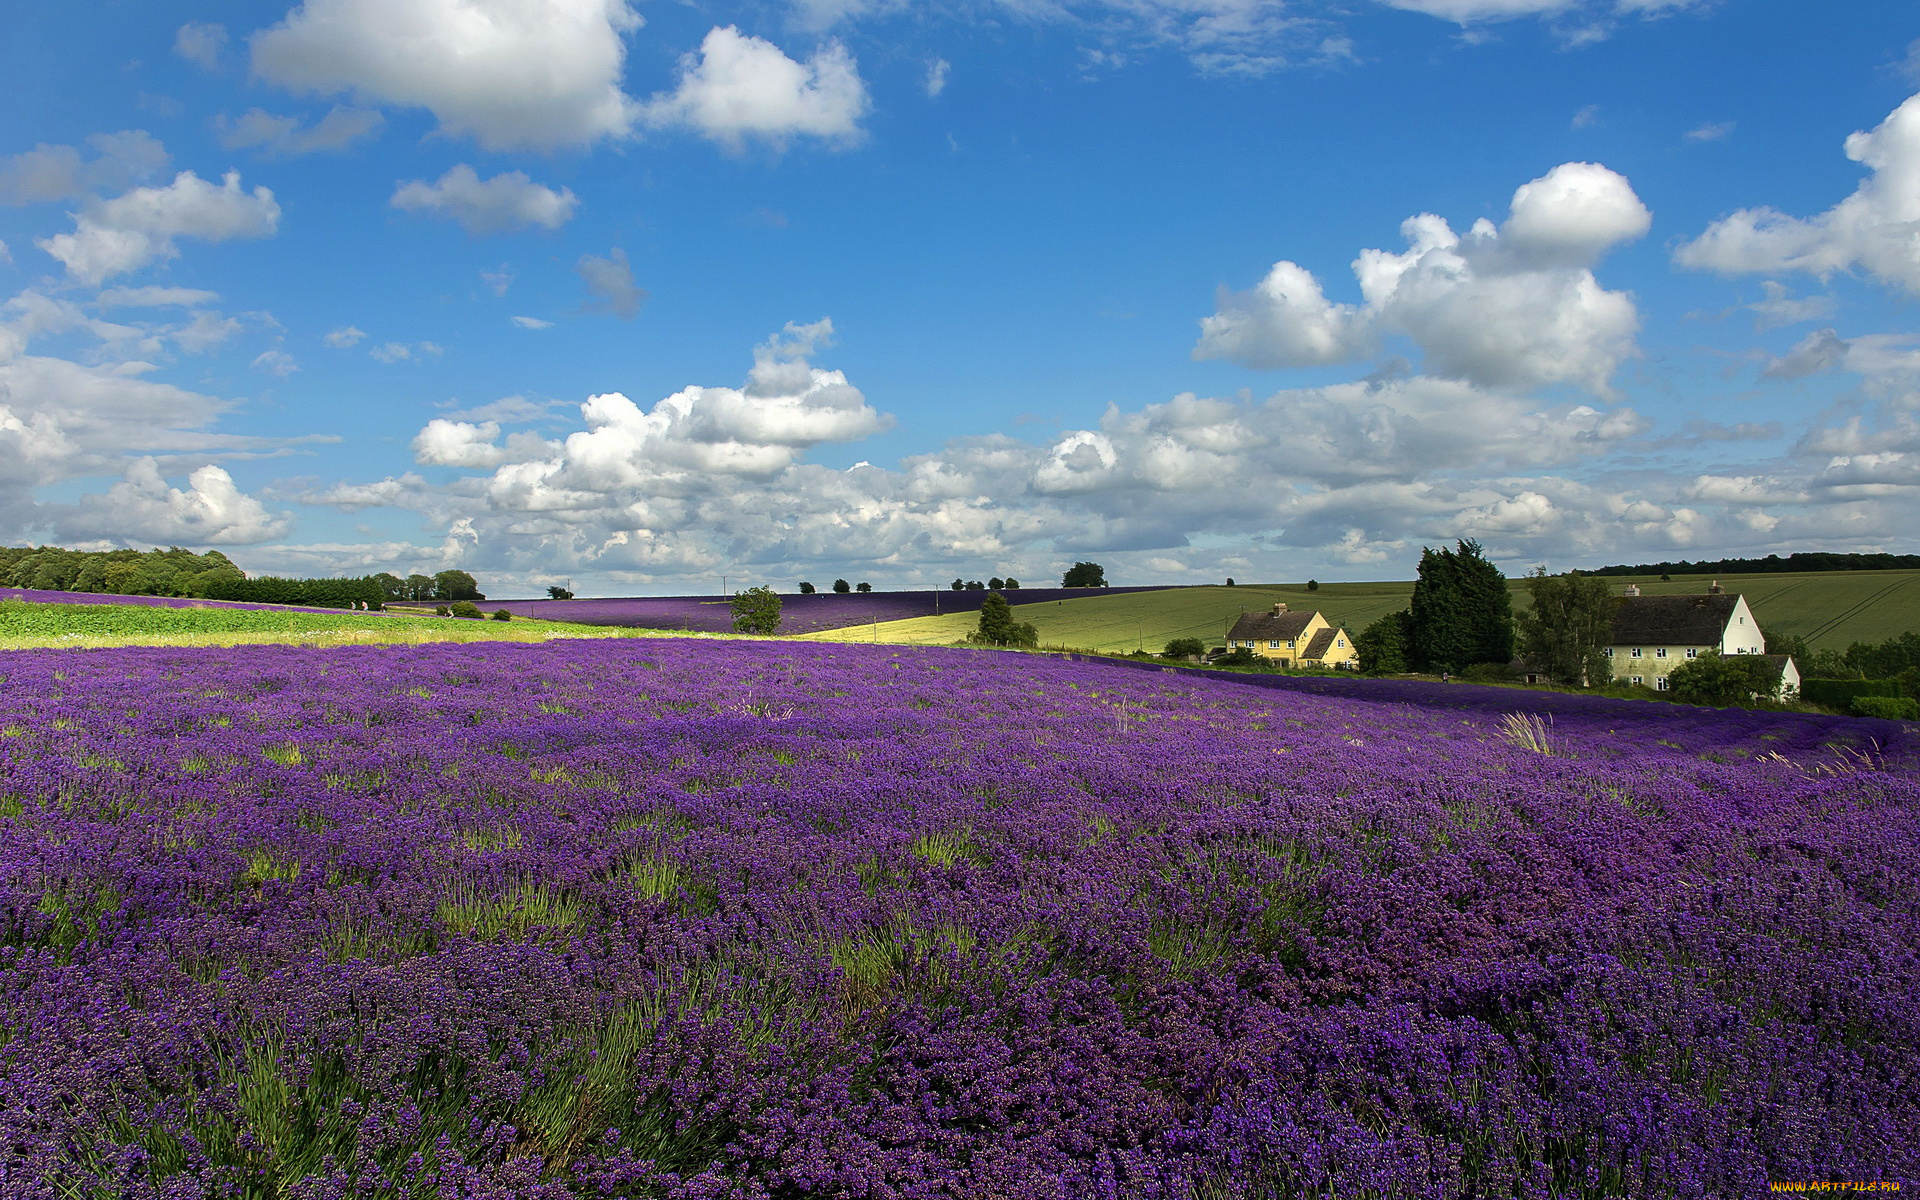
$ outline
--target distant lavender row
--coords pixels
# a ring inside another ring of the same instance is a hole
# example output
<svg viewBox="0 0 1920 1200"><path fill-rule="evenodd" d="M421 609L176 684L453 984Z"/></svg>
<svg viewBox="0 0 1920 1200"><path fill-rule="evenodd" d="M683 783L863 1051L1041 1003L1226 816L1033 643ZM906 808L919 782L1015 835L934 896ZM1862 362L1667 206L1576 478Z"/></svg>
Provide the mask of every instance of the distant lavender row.
<svg viewBox="0 0 1920 1200"><path fill-rule="evenodd" d="M565 601L523 600L485 603L485 609L506 608L520 616L597 625L723 633L732 629L729 599L724 596L614 598ZM782 634L797 634L946 613L978 611L988 591L931 590L902 592L782 594ZM1154 587L1118 587L1101 589L1023 588L1004 593L1012 604L1038 603L1096 595L1162 590Z"/></svg>
<svg viewBox="0 0 1920 1200"><path fill-rule="evenodd" d="M1912 732L1884 723L1509 693L1541 711L1531 728L1472 689L1267 685L996 652L665 639L527 646L0 654L0 1179L9 1198L102 1197L808 1200L1223 1200L1244 1197L1725 1197L1765 1193L1767 1180L1920 1179L1920 781Z"/></svg>
<svg viewBox="0 0 1920 1200"><path fill-rule="evenodd" d="M225 601L197 598L69 592L0 587L0 600L13 599L39 603L76 604L125 604L154 607L187 608L201 607L251 610L335 613L345 610L338 609Z"/></svg>

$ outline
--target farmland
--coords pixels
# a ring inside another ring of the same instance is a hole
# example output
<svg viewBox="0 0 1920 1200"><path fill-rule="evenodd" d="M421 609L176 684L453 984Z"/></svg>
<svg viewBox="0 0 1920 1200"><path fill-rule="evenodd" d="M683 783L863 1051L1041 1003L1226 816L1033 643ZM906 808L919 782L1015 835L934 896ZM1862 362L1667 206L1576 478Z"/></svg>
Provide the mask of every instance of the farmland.
<svg viewBox="0 0 1920 1200"><path fill-rule="evenodd" d="M1679 1196L1754 1194L1770 1179L1903 1179L1920 1172L1920 796L1914 732L1891 723L1345 679L1230 682L983 651L655 639L534 645L17 652L0 656L0 956L0 1177L20 1196L922 1197Z"/></svg>
<svg viewBox="0 0 1920 1200"><path fill-rule="evenodd" d="M1381 616L1406 606L1414 586L1411 581L1354 583L1324 583L1313 592L1301 584L1184 587L1119 595L1104 593L1030 604L1019 594L1009 594L1017 619L1035 624L1041 644L1111 652L1157 650L1174 637L1198 637L1220 645L1227 625L1243 611L1257 611L1281 601L1297 610L1318 609L1353 634ZM1876 642L1920 626L1920 572L1904 571L1786 573L1728 576L1720 580L1728 590L1744 593L1764 630L1807 637L1816 648L1841 649L1853 641ZM944 646L965 639L974 629L974 617L964 614L883 622L874 628L811 633L808 640L855 640ZM1635 582L1649 595L1703 592L1712 578L1678 576L1666 583L1655 577L1606 577L1616 590ZM1516 613L1529 604L1523 579L1509 580Z"/></svg>
<svg viewBox="0 0 1920 1200"><path fill-rule="evenodd" d="M128 603L111 603L92 596L84 603L44 603L0 598L0 648L99 647L130 645L228 645L263 642L297 642L311 644L406 643L434 641L540 641L556 637L611 638L625 632L537 621L501 622L255 605L213 605L197 602L143 604L131 601L163 598L122 598Z"/></svg>
<svg viewBox="0 0 1920 1200"><path fill-rule="evenodd" d="M729 596L706 596L604 598L572 600L519 600L486 602L487 609L504 608L520 616L598 626L701 632L727 632L733 627ZM928 590L837 594L830 592L782 595L782 632L791 635L896 622L943 613L977 614L987 591ZM1017 589L1009 594L1021 602L1033 603L1088 595L1088 589L1038 589ZM1106 589L1104 594L1131 594L1162 590L1148 587ZM969 629L975 618L966 616Z"/></svg>

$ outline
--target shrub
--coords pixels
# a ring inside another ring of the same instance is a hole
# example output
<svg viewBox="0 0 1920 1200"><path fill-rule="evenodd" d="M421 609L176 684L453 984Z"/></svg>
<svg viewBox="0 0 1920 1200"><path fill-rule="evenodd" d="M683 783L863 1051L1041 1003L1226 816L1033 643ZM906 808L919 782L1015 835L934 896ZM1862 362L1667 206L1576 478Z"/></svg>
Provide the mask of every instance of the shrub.
<svg viewBox="0 0 1920 1200"><path fill-rule="evenodd" d="M1854 696L1849 705L1849 713L1855 716L1902 720L1920 720L1920 700L1904 697L1865 695Z"/></svg>
<svg viewBox="0 0 1920 1200"><path fill-rule="evenodd" d="M1766 657L1755 655L1723 655L1711 650L1675 669L1669 677L1669 686L1675 699L1685 703L1713 705L1736 705L1776 696L1780 686L1780 673Z"/></svg>
<svg viewBox="0 0 1920 1200"><path fill-rule="evenodd" d="M452 617L466 619L483 619L484 615L476 604L468 600L462 600L453 603L448 607L448 611Z"/></svg>
<svg viewBox="0 0 1920 1200"><path fill-rule="evenodd" d="M1894 679L1855 679L1809 678L1802 681L1800 697L1807 701L1838 712L1850 712L1852 700L1862 697L1901 697L1905 690L1899 681Z"/></svg>
<svg viewBox="0 0 1920 1200"><path fill-rule="evenodd" d="M782 617L782 608L779 596L766 586L757 586L737 593L730 602L733 628L737 632L762 635L771 635L778 631ZM845 590L836 584L836 590Z"/></svg>
<svg viewBox="0 0 1920 1200"><path fill-rule="evenodd" d="M1165 657L1176 658L1197 657L1205 653L1205 644L1200 638L1177 638L1166 642L1163 653Z"/></svg>
<svg viewBox="0 0 1920 1200"><path fill-rule="evenodd" d="M493 612L490 619L497 621L510 621L514 615L508 610L504 609L500 609Z"/></svg>
<svg viewBox="0 0 1920 1200"><path fill-rule="evenodd" d="M990 592L984 599L980 610L978 626L971 640L986 645L1029 647L1037 645L1038 637L1036 627L1030 623L1015 622L1005 597L998 592Z"/></svg>
<svg viewBox="0 0 1920 1200"><path fill-rule="evenodd" d="M443 604L435 606L435 616L446 617L450 615L449 606Z"/></svg>

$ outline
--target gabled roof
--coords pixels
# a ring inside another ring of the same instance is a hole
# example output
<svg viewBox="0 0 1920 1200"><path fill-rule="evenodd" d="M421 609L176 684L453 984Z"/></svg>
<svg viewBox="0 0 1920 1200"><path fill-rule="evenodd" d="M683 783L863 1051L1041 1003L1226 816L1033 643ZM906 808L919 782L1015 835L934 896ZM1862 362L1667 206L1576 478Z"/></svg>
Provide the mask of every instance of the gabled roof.
<svg viewBox="0 0 1920 1200"><path fill-rule="evenodd" d="M1249 613L1241 615L1228 635L1228 640L1270 640L1289 641L1298 639L1316 614L1312 612L1287 612L1276 615L1271 613Z"/></svg>
<svg viewBox="0 0 1920 1200"><path fill-rule="evenodd" d="M1317 631L1306 648L1299 656L1304 659L1321 659L1331 647L1336 633L1335 629L1329 627Z"/></svg>
<svg viewBox="0 0 1920 1200"><path fill-rule="evenodd" d="M1721 643L1740 598L1737 594L1616 597L1611 638L1613 644L1711 645Z"/></svg>

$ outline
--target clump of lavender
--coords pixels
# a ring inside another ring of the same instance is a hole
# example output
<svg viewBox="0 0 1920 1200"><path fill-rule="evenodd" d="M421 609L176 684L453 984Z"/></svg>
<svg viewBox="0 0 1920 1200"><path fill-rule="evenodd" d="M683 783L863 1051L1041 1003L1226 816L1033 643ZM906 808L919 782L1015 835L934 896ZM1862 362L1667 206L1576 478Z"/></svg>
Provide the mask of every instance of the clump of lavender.
<svg viewBox="0 0 1920 1200"><path fill-rule="evenodd" d="M1915 1179L1920 1167L1920 791L1912 733L1889 723L1546 696L1512 722L1513 693L1334 680L1216 681L1098 664L942 650L657 641L595 644L16 652L0 660L0 1190L18 1197L1130 1197L1730 1196L1764 1190L1767 1179Z"/></svg>

